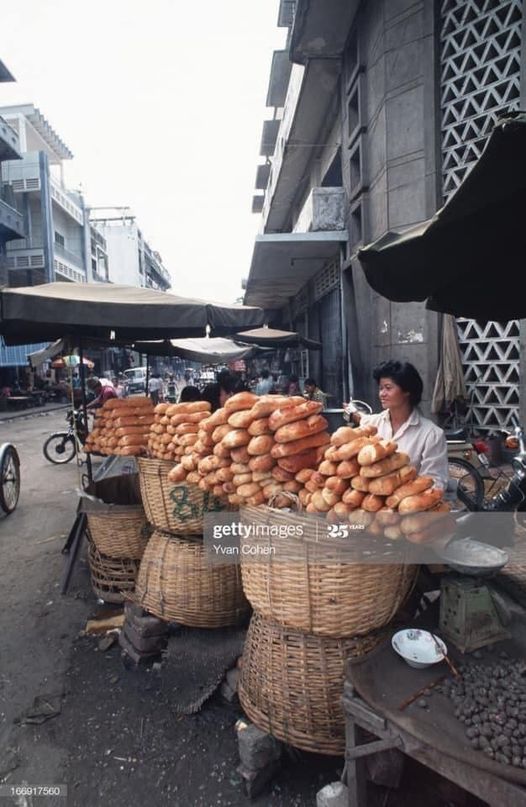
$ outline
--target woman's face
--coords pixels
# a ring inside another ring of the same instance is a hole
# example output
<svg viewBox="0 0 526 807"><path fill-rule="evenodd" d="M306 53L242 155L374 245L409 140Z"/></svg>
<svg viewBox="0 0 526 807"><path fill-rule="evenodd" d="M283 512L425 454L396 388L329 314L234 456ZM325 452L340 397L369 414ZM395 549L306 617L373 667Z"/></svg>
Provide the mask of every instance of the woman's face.
<svg viewBox="0 0 526 807"><path fill-rule="evenodd" d="M389 409L397 408L406 404L409 403L410 393L403 390L392 378L381 378L379 382L379 398L383 409Z"/></svg>

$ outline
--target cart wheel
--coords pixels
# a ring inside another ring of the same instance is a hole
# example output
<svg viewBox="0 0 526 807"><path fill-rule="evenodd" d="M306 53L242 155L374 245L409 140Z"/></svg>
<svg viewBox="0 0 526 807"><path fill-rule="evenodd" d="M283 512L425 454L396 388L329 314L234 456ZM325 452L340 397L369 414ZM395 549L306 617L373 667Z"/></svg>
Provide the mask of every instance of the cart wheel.
<svg viewBox="0 0 526 807"><path fill-rule="evenodd" d="M0 506L5 514L9 514L15 510L18 502L20 491L20 461L18 453L15 447L11 444L7 444L0 455Z"/></svg>
<svg viewBox="0 0 526 807"><path fill-rule="evenodd" d="M457 481L458 485L457 492L457 497L461 505L464 505L469 511L481 511L484 499L484 481L477 469L467 461L461 458L455 457L448 457L448 469L449 477Z"/></svg>

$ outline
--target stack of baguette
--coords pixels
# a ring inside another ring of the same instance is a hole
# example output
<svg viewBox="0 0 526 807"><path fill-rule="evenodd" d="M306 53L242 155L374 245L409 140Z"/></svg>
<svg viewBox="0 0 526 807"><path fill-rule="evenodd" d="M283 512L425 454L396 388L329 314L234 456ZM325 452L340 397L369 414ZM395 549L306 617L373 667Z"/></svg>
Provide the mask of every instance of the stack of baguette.
<svg viewBox="0 0 526 807"><path fill-rule="evenodd" d="M154 420L153 405L148 397L138 397L124 399L114 398L107 400L96 412L94 426L88 437L84 448L87 452L91 452L108 455L139 455L145 453L148 441L150 427Z"/></svg>
<svg viewBox="0 0 526 807"><path fill-rule="evenodd" d="M148 441L148 452L151 457L164 460L179 460L183 457L194 452L193 446L198 442L199 425L203 420L209 417L211 406L209 402L202 401L176 404L161 403L156 405Z"/></svg>
<svg viewBox="0 0 526 807"><path fill-rule="evenodd" d="M443 527L437 523L451 509L443 500L443 490L433 487L432 477L418 476L407 454L397 451L397 445L394 441L381 440L372 425L356 429L342 426L331 437L330 446L326 449L323 460L318 467L302 469L294 478L304 486L297 494L308 513L325 513L328 521L332 523L347 521L365 526L374 534L382 534L393 541L404 536L411 542L428 541L430 527L436 523L438 533ZM424 518L414 515L426 513Z"/></svg>
<svg viewBox="0 0 526 807"><path fill-rule="evenodd" d="M272 500L274 507L286 507L290 505L289 493L298 494L303 484L295 479L295 474L302 469L318 463L329 441L326 420L320 416L321 403L307 402L302 397L257 396L249 392L241 392L226 401L226 405L201 422L198 437L193 452L189 452L170 473L170 481L177 482L183 479L219 496L227 497L230 504L236 506L245 504L260 505Z"/></svg>

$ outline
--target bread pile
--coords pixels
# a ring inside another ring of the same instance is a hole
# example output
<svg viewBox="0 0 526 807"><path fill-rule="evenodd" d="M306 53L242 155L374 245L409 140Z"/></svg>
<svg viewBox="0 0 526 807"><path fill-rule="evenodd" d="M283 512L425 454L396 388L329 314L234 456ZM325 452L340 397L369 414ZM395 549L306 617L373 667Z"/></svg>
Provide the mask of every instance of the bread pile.
<svg viewBox="0 0 526 807"><path fill-rule="evenodd" d="M322 403L305 401L302 397L257 396L249 392L241 392L228 399L223 407L199 423L198 438L168 476L172 482L186 481L195 484L219 497L227 497L230 504L236 506L245 504L260 505L272 499L273 507L290 507L289 493L297 494L304 487L294 476L302 469L317 465L329 441L327 422L320 414Z"/></svg>
<svg viewBox="0 0 526 807"><path fill-rule="evenodd" d="M153 421L150 428L148 443L148 452L151 457L166 460L179 460L183 457L194 452L193 446L197 443L199 434L199 423L210 416L211 403L204 401L175 404L161 403L155 406Z"/></svg>
<svg viewBox="0 0 526 807"><path fill-rule="evenodd" d="M450 509L443 499L443 490L433 487L432 477L418 476L406 453L398 452L396 442L379 439L375 426L366 426L359 428L341 427L332 435L323 460L318 467L303 469L296 474L295 480L304 485L297 495L308 513L324 513L330 523L346 522L367 527L368 531L395 540L404 536L412 542L420 543L431 539L435 523L437 535L444 526L438 523Z"/></svg>
<svg viewBox="0 0 526 807"><path fill-rule="evenodd" d="M84 447L87 452L92 452L108 455L139 455L145 452L147 446L150 427L154 420L153 405L148 397L138 396L131 398L112 398L106 401L96 412L94 426L88 436Z"/></svg>

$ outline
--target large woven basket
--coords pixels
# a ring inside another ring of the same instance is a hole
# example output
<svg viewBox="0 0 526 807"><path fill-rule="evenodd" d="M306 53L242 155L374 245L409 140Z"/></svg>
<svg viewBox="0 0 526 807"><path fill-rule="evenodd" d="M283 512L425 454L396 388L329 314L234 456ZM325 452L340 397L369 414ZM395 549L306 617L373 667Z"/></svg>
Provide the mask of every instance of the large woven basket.
<svg viewBox="0 0 526 807"><path fill-rule="evenodd" d="M93 542L101 553L114 558L122 558L141 559L150 534L150 530L145 515L143 507L139 506L120 507L108 512L88 514L88 526L91 538Z"/></svg>
<svg viewBox="0 0 526 807"><path fill-rule="evenodd" d="M284 628L255 612L252 618L245 643L239 688L239 697L245 713L259 728L300 749L319 753L339 755L345 752L344 712L341 704L346 660L351 657L360 657L374 649L386 636L385 632L378 632L365 637L338 639L322 638Z"/></svg>
<svg viewBox="0 0 526 807"><path fill-rule="evenodd" d="M111 558L100 553L94 543L90 540L88 550L88 558L93 591L102 600L113 603L122 603L135 590L135 583L139 568L139 561L134 559Z"/></svg>
<svg viewBox="0 0 526 807"><path fill-rule="evenodd" d="M267 507L245 507L241 512L241 520L256 527L271 524L278 528L293 527L302 537L294 537L289 534L261 536L263 532L242 538L241 567L244 592L254 609L266 617L286 626L319 636L342 637L365 635L386 625L391 621L410 592L416 579L417 567L399 562L399 549L394 556L397 562L367 563L356 562L345 554L345 542L328 540L326 522ZM263 547L273 551L253 554L253 550Z"/></svg>
<svg viewBox="0 0 526 807"><path fill-rule="evenodd" d="M204 513L226 509L225 503L194 485L183 483L172 484L168 479L168 474L175 464L171 461L143 458L137 458L142 500L147 519L156 528L176 534L202 534Z"/></svg>
<svg viewBox="0 0 526 807"><path fill-rule="evenodd" d="M137 602L150 612L163 619L175 621L187 626L209 628L229 626L239 623L249 610L249 605L243 594L239 565L235 564L222 564L210 563L201 540L190 540L155 530L150 540L141 561L135 596Z"/></svg>

